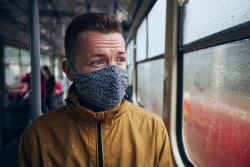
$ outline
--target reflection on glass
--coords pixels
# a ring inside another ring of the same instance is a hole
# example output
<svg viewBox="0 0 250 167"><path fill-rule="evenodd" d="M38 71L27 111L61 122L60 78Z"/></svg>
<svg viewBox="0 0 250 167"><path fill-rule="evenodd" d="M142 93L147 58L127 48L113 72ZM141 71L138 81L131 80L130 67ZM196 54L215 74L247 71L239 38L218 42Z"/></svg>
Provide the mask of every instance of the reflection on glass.
<svg viewBox="0 0 250 167"><path fill-rule="evenodd" d="M184 19L183 20L183 44L187 44L194 41L213 34L232 27L246 22L249 22L250 18L250 0L208 0L210 1L202 0L190 0L187 5L185 5L183 15Z"/></svg>
<svg viewBox="0 0 250 167"><path fill-rule="evenodd" d="M150 58L164 53L165 51L165 39L166 19L166 0L157 0L155 4L151 10L148 15L148 57Z"/></svg>
<svg viewBox="0 0 250 167"><path fill-rule="evenodd" d="M162 119L163 115L163 91L164 71L164 59L158 59L160 60L156 60L148 62L138 64L137 69L137 99L140 104L147 109L155 113L161 117Z"/></svg>
<svg viewBox="0 0 250 167"><path fill-rule="evenodd" d="M147 35L146 28L146 19L144 19L138 29L136 35L136 60L137 62L142 60L146 59L147 54L146 50L147 52L146 43L147 42L146 35Z"/></svg>
<svg viewBox="0 0 250 167"><path fill-rule="evenodd" d="M246 39L241 41L222 45L206 49L184 54L183 92L183 142L188 157L195 166L250 166L250 129L250 54L250 41Z"/></svg>

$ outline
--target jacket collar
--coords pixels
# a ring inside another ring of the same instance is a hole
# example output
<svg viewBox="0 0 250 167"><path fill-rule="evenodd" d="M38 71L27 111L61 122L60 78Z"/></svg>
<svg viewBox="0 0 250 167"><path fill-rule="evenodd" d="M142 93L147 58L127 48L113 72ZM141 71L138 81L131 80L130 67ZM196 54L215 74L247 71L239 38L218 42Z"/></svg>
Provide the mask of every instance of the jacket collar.
<svg viewBox="0 0 250 167"><path fill-rule="evenodd" d="M122 115L125 111L127 107L127 100L124 98L121 103L120 103L115 107L111 109L97 112L95 112L80 105L79 97L74 87L74 84L72 84L69 89L68 92L67 99L65 99L66 104L67 102L68 110L72 116L73 115L79 123L86 124L95 121L102 121L106 123L112 124L119 120Z"/></svg>

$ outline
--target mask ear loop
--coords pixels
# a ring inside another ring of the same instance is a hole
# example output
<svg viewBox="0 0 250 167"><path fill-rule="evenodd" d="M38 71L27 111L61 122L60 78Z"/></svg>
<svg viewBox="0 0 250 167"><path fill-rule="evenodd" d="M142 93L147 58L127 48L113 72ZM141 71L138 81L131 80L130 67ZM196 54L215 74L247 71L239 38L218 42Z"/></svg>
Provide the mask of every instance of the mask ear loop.
<svg viewBox="0 0 250 167"><path fill-rule="evenodd" d="M70 68L74 73L75 75L77 73L72 64L68 61L68 64Z"/></svg>

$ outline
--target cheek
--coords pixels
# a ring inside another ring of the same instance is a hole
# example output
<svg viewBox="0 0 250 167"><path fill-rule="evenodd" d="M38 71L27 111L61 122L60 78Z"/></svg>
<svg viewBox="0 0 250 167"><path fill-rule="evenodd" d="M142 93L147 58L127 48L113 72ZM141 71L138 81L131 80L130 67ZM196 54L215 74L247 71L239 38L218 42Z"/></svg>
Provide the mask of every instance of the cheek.
<svg viewBox="0 0 250 167"><path fill-rule="evenodd" d="M124 63L124 64L119 67L123 69L126 70L126 63Z"/></svg>

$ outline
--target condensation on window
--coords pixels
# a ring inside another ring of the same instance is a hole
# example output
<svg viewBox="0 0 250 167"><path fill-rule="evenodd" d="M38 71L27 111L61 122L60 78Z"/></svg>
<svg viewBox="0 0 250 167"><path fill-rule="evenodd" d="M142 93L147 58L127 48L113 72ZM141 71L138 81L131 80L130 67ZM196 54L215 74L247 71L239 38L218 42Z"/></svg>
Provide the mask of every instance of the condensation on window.
<svg viewBox="0 0 250 167"><path fill-rule="evenodd" d="M210 1L204 0L190 0L186 6L185 4L183 15L183 45L188 44L192 42L202 38L219 32L243 23L249 22L250 18L250 0L208 0Z"/></svg>
<svg viewBox="0 0 250 167"><path fill-rule="evenodd" d="M183 121L182 125L183 131L183 139L184 147L188 157L195 166L207 166L211 167L218 166L250 166L250 117L250 40L247 39L235 42L196 51L184 54L183 71Z"/></svg>
<svg viewBox="0 0 250 167"><path fill-rule="evenodd" d="M163 115L163 93L164 73L164 59L158 59L160 60L156 60L148 62L138 64L137 69L137 99L140 104L145 108L155 113L161 117L162 119Z"/></svg>

